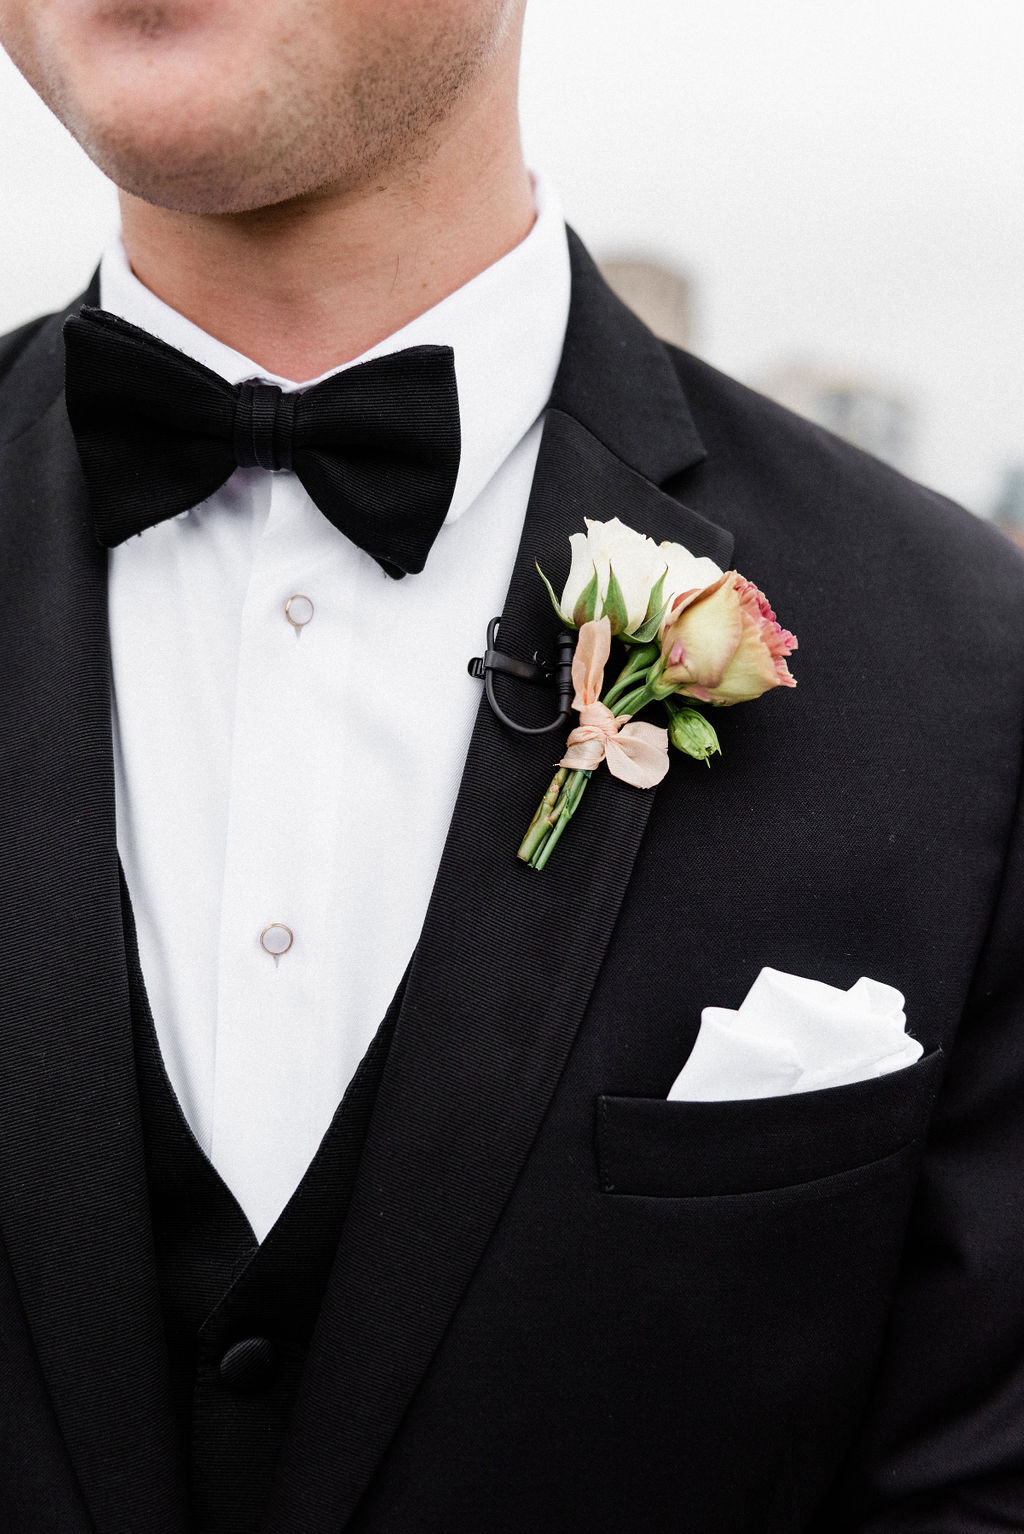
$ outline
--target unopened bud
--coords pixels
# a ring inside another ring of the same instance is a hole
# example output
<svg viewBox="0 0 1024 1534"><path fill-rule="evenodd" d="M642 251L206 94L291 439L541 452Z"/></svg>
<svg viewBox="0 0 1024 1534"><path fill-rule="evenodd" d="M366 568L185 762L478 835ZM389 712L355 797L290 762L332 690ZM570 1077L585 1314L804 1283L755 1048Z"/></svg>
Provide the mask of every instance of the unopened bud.
<svg viewBox="0 0 1024 1534"><path fill-rule="evenodd" d="M720 753L720 746L715 729L704 715L696 710L667 702L669 717L669 736L672 744L678 749L698 760L707 761L713 754Z"/></svg>

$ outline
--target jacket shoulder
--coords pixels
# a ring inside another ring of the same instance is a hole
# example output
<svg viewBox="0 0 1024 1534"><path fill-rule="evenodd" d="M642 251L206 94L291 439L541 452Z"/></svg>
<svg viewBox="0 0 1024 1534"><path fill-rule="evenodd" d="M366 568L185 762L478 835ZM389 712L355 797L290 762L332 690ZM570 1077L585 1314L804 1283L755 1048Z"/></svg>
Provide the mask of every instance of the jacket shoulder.
<svg viewBox="0 0 1024 1534"><path fill-rule="evenodd" d="M821 569L838 567L855 574L858 580L889 586L909 572L923 585L955 603L959 595L988 607L998 592L1020 616L1024 595L1024 555L1006 536L979 516L685 352L667 348L707 452L696 491L728 505L738 540L760 544L766 536L790 549L799 563L811 559Z"/></svg>
<svg viewBox="0 0 1024 1534"><path fill-rule="evenodd" d="M25 351L46 324L54 319L55 315L42 315L22 325L0 337L0 388Z"/></svg>
<svg viewBox="0 0 1024 1534"><path fill-rule="evenodd" d="M10 442L32 426L51 405L63 389L64 365L62 329L70 309L37 318L0 337L0 443Z"/></svg>

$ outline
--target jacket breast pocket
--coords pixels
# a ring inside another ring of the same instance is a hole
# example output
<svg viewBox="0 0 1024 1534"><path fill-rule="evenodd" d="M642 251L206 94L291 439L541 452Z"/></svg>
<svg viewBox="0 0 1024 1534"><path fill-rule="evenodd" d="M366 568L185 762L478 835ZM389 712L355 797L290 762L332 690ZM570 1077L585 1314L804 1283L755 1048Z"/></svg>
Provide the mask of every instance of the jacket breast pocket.
<svg viewBox="0 0 1024 1534"><path fill-rule="evenodd" d="M719 1102L685 1102L651 1098L600 1096L597 1100L596 1133L600 1183L604 1193L673 1198L695 1198L768 1191L811 1182L882 1161L923 1138L941 1078L942 1050L935 1049L910 1066L877 1078L838 1087L777 1097Z"/></svg>

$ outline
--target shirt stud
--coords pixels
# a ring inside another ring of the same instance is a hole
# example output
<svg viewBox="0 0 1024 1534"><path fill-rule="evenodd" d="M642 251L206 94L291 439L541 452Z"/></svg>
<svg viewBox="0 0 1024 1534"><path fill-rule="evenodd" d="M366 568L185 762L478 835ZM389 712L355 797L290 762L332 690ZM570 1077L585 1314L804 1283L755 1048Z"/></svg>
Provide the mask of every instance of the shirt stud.
<svg viewBox="0 0 1024 1534"><path fill-rule="evenodd" d="M259 941L262 949L273 958L276 967L282 955L290 949L295 939L290 928L281 923L273 923L264 928L260 935Z"/></svg>
<svg viewBox="0 0 1024 1534"><path fill-rule="evenodd" d="M302 629L312 620L314 613L314 604L310 598L302 594L294 594L286 601L284 609L286 618L295 630L296 638L300 637Z"/></svg>

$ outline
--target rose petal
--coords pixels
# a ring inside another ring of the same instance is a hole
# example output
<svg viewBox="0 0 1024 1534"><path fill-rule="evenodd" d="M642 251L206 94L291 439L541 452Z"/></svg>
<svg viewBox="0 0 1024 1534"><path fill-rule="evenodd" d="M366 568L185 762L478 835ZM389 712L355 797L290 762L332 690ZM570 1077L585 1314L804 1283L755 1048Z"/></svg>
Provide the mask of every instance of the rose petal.
<svg viewBox="0 0 1024 1534"><path fill-rule="evenodd" d="M708 557L696 557L681 544L663 541L659 547L659 551L668 568L665 582L664 595L666 599L680 593L705 587L714 583L724 572Z"/></svg>
<svg viewBox="0 0 1024 1534"><path fill-rule="evenodd" d="M730 572L692 598L683 599L678 612L672 615L663 632L663 649L668 661L667 679L681 689L691 683L710 690L718 686L742 636L743 622L740 600ZM676 649L680 644L684 652L680 655Z"/></svg>
<svg viewBox="0 0 1024 1534"><path fill-rule="evenodd" d="M600 594L602 603L607 595L610 567L614 569L625 603L628 618L626 632L632 632L644 621L652 589L660 577L665 562L654 541L614 518L604 523L586 520L588 554L598 572Z"/></svg>
<svg viewBox="0 0 1024 1534"><path fill-rule="evenodd" d="M570 570L563 592L560 604L561 611L566 614L572 614L576 604L593 575L593 562L586 534L575 533L570 536L571 558Z"/></svg>
<svg viewBox="0 0 1024 1534"><path fill-rule="evenodd" d="M711 701L723 705L729 705L758 698L765 692L779 684L781 679L777 671L777 664L785 665L784 661L777 661L764 641L758 624L744 612L742 631L740 642L720 681L711 687Z"/></svg>

